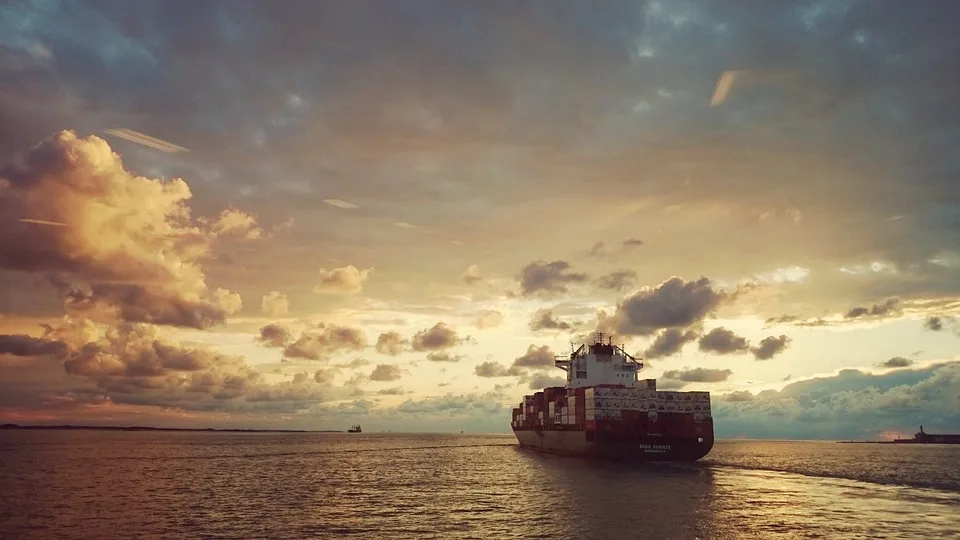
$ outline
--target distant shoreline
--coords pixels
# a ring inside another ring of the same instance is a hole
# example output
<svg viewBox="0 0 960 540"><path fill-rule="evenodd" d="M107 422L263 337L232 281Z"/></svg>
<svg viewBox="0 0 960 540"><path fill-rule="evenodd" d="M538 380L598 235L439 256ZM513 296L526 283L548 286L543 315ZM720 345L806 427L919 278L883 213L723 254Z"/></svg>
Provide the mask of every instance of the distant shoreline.
<svg viewBox="0 0 960 540"><path fill-rule="evenodd" d="M255 433L343 433L343 430L305 430L283 429L255 429L233 428L170 428L146 426L98 426L76 425L33 425L1 424L0 430L92 430L115 431L159 431L182 432L232 432Z"/></svg>

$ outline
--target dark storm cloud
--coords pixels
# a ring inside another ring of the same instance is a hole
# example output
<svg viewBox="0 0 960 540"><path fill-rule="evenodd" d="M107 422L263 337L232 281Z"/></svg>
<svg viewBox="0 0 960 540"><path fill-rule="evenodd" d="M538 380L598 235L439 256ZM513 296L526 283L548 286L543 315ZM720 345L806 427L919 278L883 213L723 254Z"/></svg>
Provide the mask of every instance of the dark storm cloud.
<svg viewBox="0 0 960 540"><path fill-rule="evenodd" d="M659 358L672 356L680 352L684 345L697 339L698 333L692 330L685 330L674 328L670 328L660 332L656 337L653 343L644 351L643 356L646 358Z"/></svg>
<svg viewBox="0 0 960 540"><path fill-rule="evenodd" d="M749 349L757 360L768 360L785 349L789 344L792 339L785 335L778 336L769 336L762 339L757 346Z"/></svg>
<svg viewBox="0 0 960 540"><path fill-rule="evenodd" d="M411 348L415 351L434 351L449 348L457 345L463 341L458 336L456 330L442 322L437 322L433 327L419 331L414 335L411 341Z"/></svg>
<svg viewBox="0 0 960 540"><path fill-rule="evenodd" d="M544 308L536 311L532 317L529 326L532 331L551 330L557 330L564 331L571 330L574 326L573 324L557 319L552 310Z"/></svg>
<svg viewBox="0 0 960 540"><path fill-rule="evenodd" d="M530 263L521 270L520 279L521 292L525 295L532 295L538 293L565 293L569 284L587 281L587 274L570 271L571 265L567 261L558 260L553 262L535 261Z"/></svg>
<svg viewBox="0 0 960 540"><path fill-rule="evenodd" d="M638 277L637 272L630 270L619 270L599 277L595 280L597 286L603 289L618 291L632 287L636 284Z"/></svg>
<svg viewBox="0 0 960 540"><path fill-rule="evenodd" d="M733 354L746 352L749 348L749 344L745 338L738 336L731 331L722 327L718 327L713 329L699 339L698 346L701 351L710 352L720 354Z"/></svg>
<svg viewBox="0 0 960 540"><path fill-rule="evenodd" d="M638 292L620 302L613 316L612 323L616 332L622 335L650 335L661 329L687 327L699 322L729 298L728 294L714 289L710 279L703 277L695 281L687 282L678 277L673 277L655 287L644 287Z"/></svg>

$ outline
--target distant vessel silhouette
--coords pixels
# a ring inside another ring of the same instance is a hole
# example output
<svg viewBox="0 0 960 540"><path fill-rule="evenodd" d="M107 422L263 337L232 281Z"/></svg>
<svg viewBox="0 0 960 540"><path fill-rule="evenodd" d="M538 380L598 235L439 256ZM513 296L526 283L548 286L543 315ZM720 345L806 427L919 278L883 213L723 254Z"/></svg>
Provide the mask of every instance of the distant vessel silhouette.
<svg viewBox="0 0 960 540"><path fill-rule="evenodd" d="M908 444L960 444L960 434L929 434L924 432L922 424L919 432L915 434L913 439L895 439L893 443Z"/></svg>
<svg viewBox="0 0 960 540"><path fill-rule="evenodd" d="M359 425L355 425L348 429L349 434L350 433L361 433L362 431L360 425L358 424Z"/></svg>

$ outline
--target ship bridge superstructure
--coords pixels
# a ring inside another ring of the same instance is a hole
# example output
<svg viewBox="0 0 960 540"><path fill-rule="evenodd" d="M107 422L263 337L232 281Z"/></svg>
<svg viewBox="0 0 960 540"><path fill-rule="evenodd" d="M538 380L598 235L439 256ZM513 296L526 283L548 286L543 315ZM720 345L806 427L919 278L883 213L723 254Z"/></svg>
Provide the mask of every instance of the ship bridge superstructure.
<svg viewBox="0 0 960 540"><path fill-rule="evenodd" d="M614 344L610 336L604 343L604 333L598 332L595 342L588 345L584 344L570 353L569 357L555 357L555 366L565 371L567 375L567 388L575 388L608 385L631 387L641 386L637 375L643 366L642 362L625 351L621 346Z"/></svg>

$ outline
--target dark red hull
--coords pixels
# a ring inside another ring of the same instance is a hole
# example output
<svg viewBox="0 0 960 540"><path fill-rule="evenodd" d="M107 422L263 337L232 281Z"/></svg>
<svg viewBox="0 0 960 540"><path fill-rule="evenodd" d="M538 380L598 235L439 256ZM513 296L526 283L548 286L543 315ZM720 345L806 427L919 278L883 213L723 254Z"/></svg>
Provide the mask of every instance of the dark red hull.
<svg viewBox="0 0 960 540"><path fill-rule="evenodd" d="M683 414L667 415L661 414L657 421L649 421L645 418L629 423L616 420L599 421L583 428L571 426L537 429L513 428L521 446L552 454L602 459L634 461L696 461L709 453L714 443L712 420L692 421L692 417Z"/></svg>

